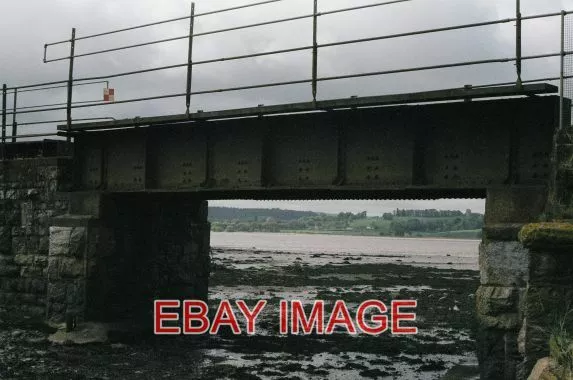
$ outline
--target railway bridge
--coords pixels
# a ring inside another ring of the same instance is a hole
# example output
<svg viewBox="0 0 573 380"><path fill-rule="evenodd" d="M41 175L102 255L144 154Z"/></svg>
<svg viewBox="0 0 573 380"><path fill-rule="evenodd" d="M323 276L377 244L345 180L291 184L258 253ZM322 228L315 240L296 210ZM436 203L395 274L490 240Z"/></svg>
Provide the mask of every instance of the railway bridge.
<svg viewBox="0 0 573 380"><path fill-rule="evenodd" d="M567 13L522 17L519 8L515 18L374 37L367 40L400 38L517 21L517 53L514 57L326 77L318 77L317 19L328 14L403 2L395 1L320 13L315 0L313 13L302 17L313 21L313 44L299 49L312 51L311 79L192 92L192 67L206 63L289 53L290 49L203 61L192 60L195 19L215 12L196 14L193 6L190 16L158 23L190 20L188 61L178 66L188 68L185 93L117 101L113 104L181 97L186 98L186 113L122 119L73 119L72 109L110 105L109 98L104 102L73 102L73 86L106 79L174 68L162 67L115 74L99 78L74 78L73 60L92 54L107 53L120 48L75 55L75 43L81 40L151 26L156 23L78 38L54 43L70 45L70 56L43 61L68 61L70 75L67 80L24 86L3 88L0 200L3 207L0 222L0 304L61 322L69 314L82 320L113 320L150 314L154 298L208 298L210 224L207 220L207 201L218 199L403 199L486 198L485 226L479 253L481 281L475 300L480 327L478 348L482 378L526 378L537 359L547 354L548 310L558 310L573 299L572 275L573 217L571 102L565 95L564 59L568 54L563 43L561 52L522 57L520 24L527 19L560 17L564 29ZM507 62L516 63L518 81L411 93L329 99L316 99L321 81ZM304 102L222 110L190 112L191 96L214 92L235 91L303 83L311 84L312 99ZM17 114L67 111L56 132L23 135L16 120ZM555 56L561 59L561 75L555 78L521 79L521 61ZM67 90L66 103L27 107L17 106L18 93L61 87ZM68 140L16 141L56 134ZM273 0L219 11L266 5ZM212 32L221 32L263 25L259 23ZM12 116L12 134L7 133L8 117ZM12 93L12 109L6 102ZM340 43L363 43L357 39ZM558 79L560 87L548 83Z"/></svg>

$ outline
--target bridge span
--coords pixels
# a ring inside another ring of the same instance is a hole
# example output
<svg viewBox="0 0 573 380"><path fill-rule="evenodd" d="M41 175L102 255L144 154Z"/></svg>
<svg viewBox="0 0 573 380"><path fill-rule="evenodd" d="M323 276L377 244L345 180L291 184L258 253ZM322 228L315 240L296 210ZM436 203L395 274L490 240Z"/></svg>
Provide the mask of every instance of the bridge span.
<svg viewBox="0 0 573 380"><path fill-rule="evenodd" d="M194 114L177 116L154 117L72 125L77 155L78 189L114 192L187 192L211 199L230 198L386 198L485 197L487 187L547 186L551 176L550 162L555 126L559 124L559 97L537 97L537 95L557 92L557 87L541 84L518 88L514 86L484 89L448 90L424 93L349 99ZM457 99L467 101L436 104L427 103ZM498 99L523 94L529 98ZM418 104L394 106L389 104L405 102ZM474 101L482 96L491 100Z"/></svg>

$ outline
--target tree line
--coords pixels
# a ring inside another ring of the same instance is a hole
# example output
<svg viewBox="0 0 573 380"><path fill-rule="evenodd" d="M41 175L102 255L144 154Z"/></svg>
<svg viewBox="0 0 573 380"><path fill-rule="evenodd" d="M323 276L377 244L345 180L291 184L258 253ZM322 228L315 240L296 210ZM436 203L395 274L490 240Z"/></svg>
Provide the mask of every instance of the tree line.
<svg viewBox="0 0 573 380"><path fill-rule="evenodd" d="M330 214L274 209L270 210L258 209L246 209L230 211L222 211L219 207L216 213L209 213L213 231L239 232L322 232L363 235L392 236L431 236L435 234L460 231L475 231L467 235L471 237L478 237L483 224L483 214L473 213L469 209L464 213L458 210L396 210L391 213L386 213L381 216L368 216L366 211L357 213L343 212L336 214Z"/></svg>

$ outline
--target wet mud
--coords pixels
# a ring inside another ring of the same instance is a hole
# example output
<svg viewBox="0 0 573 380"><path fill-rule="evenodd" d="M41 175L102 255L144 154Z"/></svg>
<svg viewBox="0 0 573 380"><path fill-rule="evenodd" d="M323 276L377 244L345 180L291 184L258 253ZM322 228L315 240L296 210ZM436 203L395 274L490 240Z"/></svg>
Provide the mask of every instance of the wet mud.
<svg viewBox="0 0 573 380"><path fill-rule="evenodd" d="M400 258L394 258L394 263L363 262L359 255L331 257L315 253L290 255L291 260L284 260L284 253L255 250L235 250L213 248L209 301L212 314L221 299L244 299L251 308L260 298L269 302L257 320L256 335L235 335L224 326L215 337L156 337L141 335L110 334L109 343L78 345L50 343L47 338L54 330L32 320L20 319L14 320L4 313L0 315L0 379L320 379L440 379L453 368L470 368L476 364L474 295L479 283L479 273L474 270L462 270L447 267L448 256L440 267L427 267L399 262ZM377 336L362 334L351 335L340 329L329 335L279 335L279 303L282 299L302 301L309 312L314 299L325 299L327 313L336 299L344 300L352 312L364 300L375 299L388 303L394 299L417 299L417 321L407 323L418 327L418 335L394 336L387 332ZM244 320L239 316L239 323L244 328Z"/></svg>

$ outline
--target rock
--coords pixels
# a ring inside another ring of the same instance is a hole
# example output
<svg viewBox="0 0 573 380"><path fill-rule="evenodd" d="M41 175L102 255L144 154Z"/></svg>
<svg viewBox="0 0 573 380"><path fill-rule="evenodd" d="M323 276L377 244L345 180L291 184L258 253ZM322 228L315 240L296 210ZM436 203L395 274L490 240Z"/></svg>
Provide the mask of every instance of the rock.
<svg viewBox="0 0 573 380"><path fill-rule="evenodd" d="M504 313L513 313L517 312L517 309L519 297L518 289L513 287L499 286L487 286L481 285L476 293L477 301L477 310L479 314L494 316Z"/></svg>
<svg viewBox="0 0 573 380"><path fill-rule="evenodd" d="M84 252L84 248L86 229L83 227L50 227L49 254L51 256L69 256L82 257Z"/></svg>
<svg viewBox="0 0 573 380"><path fill-rule="evenodd" d="M527 319L525 318L523 322L523 324L518 334L517 342L518 344L518 352L523 355L525 355L526 351L526 335Z"/></svg>
<svg viewBox="0 0 573 380"><path fill-rule="evenodd" d="M528 249L523 246L520 242L494 241L484 243L480 244L479 251L480 276L482 285L489 285L512 286L524 287L528 279L529 255Z"/></svg>
<svg viewBox="0 0 573 380"><path fill-rule="evenodd" d="M519 240L528 248L545 250L545 251L554 249L559 250L570 250L573 246L573 223L533 223L524 226L519 233Z"/></svg>
<svg viewBox="0 0 573 380"><path fill-rule="evenodd" d="M451 368L447 372L440 380L456 380L465 379L469 380L474 379L479 379L479 368L477 365L459 364Z"/></svg>
<svg viewBox="0 0 573 380"><path fill-rule="evenodd" d="M80 345L92 343L105 343L108 339L108 329L105 325L96 323L84 323L77 326L75 330L70 332L66 332L65 327L60 328L58 331L48 337L48 340L53 343L60 344L76 344Z"/></svg>
<svg viewBox="0 0 573 380"><path fill-rule="evenodd" d="M47 341L46 337L29 337L31 338L27 338L26 341L31 344L41 344Z"/></svg>
<svg viewBox="0 0 573 380"><path fill-rule="evenodd" d="M29 198L33 198L39 195L39 191L36 189L29 189L27 192L27 197Z"/></svg>
<svg viewBox="0 0 573 380"><path fill-rule="evenodd" d="M546 358L539 359L536 364L533 370L527 380L560 380L556 375L552 373L552 365L550 357L544 357Z"/></svg>

